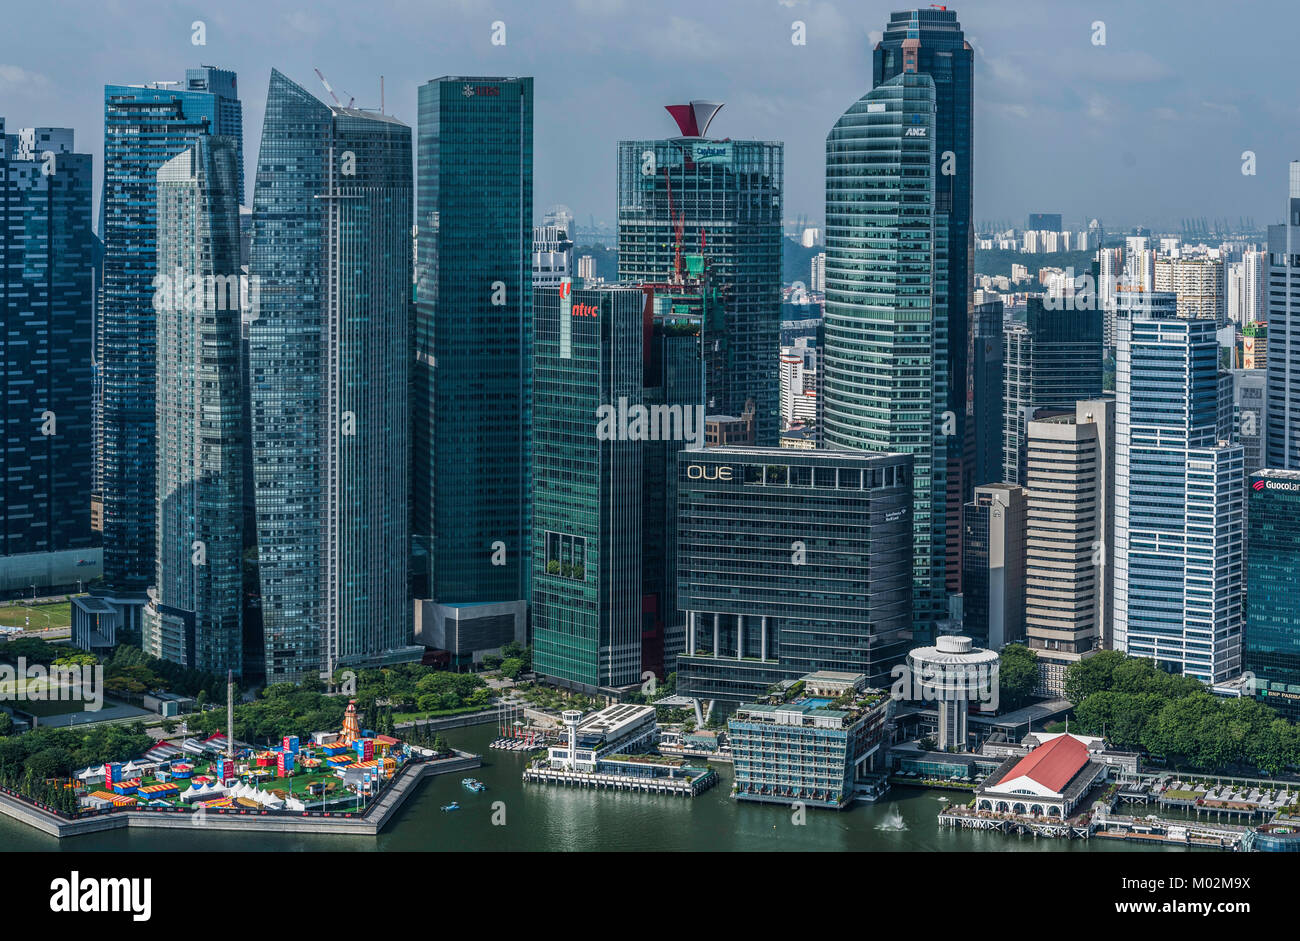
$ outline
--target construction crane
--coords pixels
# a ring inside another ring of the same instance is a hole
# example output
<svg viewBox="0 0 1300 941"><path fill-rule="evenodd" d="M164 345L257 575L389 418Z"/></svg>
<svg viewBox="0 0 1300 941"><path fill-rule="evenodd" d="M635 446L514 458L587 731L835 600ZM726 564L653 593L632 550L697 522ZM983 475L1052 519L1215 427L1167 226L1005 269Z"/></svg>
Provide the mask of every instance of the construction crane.
<svg viewBox="0 0 1300 941"><path fill-rule="evenodd" d="M355 101L355 97L351 97L347 105L345 107L326 79L321 70L315 67L314 71L333 100L336 105L341 108L343 107L352 108Z"/></svg>
<svg viewBox="0 0 1300 941"><path fill-rule="evenodd" d="M682 278L682 245L684 230L684 212L674 216L671 182L669 167L664 167L664 173L666 182L668 207L670 222L674 228L675 245L674 252L674 267L675 281L680 282Z"/></svg>

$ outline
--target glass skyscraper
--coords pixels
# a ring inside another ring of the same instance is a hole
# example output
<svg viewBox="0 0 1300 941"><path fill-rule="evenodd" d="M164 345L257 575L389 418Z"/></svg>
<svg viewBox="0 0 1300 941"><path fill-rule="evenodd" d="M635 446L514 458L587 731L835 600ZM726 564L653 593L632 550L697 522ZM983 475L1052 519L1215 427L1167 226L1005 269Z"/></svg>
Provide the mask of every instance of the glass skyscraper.
<svg viewBox="0 0 1300 941"><path fill-rule="evenodd" d="M1220 440L1217 324L1213 319L1178 319L1173 294L1120 290L1117 313L1114 564L1114 645L1131 655L1151 658L1164 667L1210 683L1238 675L1241 669L1244 448Z"/></svg>
<svg viewBox="0 0 1300 941"><path fill-rule="evenodd" d="M977 400L972 387L973 371L968 364L974 260L973 203L973 53L954 11L934 4L927 8L892 13L873 54L873 85L877 87L900 74L912 72L929 75L934 84L936 114L933 133L934 191L935 211L944 215L948 229L946 263L947 305L945 314L948 343L946 409L952 412L956 423L948 460L946 540L949 563L959 557L961 539L960 508L971 496L975 476L974 436L967 434L966 423L977 419L970 406ZM947 576L949 587L955 590L955 571Z"/></svg>
<svg viewBox="0 0 1300 941"><path fill-rule="evenodd" d="M602 412L630 415L643 405L643 293L638 287L624 286L577 290L565 285L534 292L535 331L533 441L532 623L535 671L555 682L593 692L602 687L618 687L641 682L642 476L643 447L650 442L616 420L604 422Z"/></svg>
<svg viewBox="0 0 1300 941"><path fill-rule="evenodd" d="M773 685L820 669L865 675L870 685L889 685L891 668L903 660L912 638L909 559L912 457L901 454L872 454L861 451L706 447L678 451L678 575L680 604L687 612L687 648L677 661L677 689L683 696L735 705L759 698Z"/></svg>
<svg viewBox="0 0 1300 941"><path fill-rule="evenodd" d="M648 407L660 405L679 410L684 421L690 408L698 421L703 414L704 392L711 366L719 361L704 350L704 335L721 330L720 321L725 315L725 301L704 255L684 256L684 279L677 283L643 284L650 323L644 359L644 400ZM685 615L678 602L677 567L677 453L692 442L678 438L671 440L643 441L642 628L642 669L663 678L674 670L676 657L685 649Z"/></svg>
<svg viewBox="0 0 1300 941"><path fill-rule="evenodd" d="M1103 381L1103 315L1099 309L1075 309L1056 298L1033 297L1028 300L1026 323L1005 330L1003 359L1004 373L1002 422L1003 430L1002 481L1024 485L1025 481L1026 426L1041 408L1071 413L1078 401L1101 397Z"/></svg>
<svg viewBox="0 0 1300 941"><path fill-rule="evenodd" d="M255 186L250 276L257 301L249 329L249 375L259 570L268 682L291 679L341 667L409 657L412 618L407 579L409 546L408 371L412 249L412 157L410 128L390 115L324 104L276 70L271 73Z"/></svg>
<svg viewBox="0 0 1300 941"><path fill-rule="evenodd" d="M245 445L241 367L238 160L233 138L206 136L159 168L157 188L158 283L155 307L157 327L157 574L144 615L144 649L151 655L212 673L242 672L243 528L243 453Z"/></svg>
<svg viewBox="0 0 1300 941"><path fill-rule="evenodd" d="M1296 592L1296 574L1300 569L1300 472L1293 470L1263 470L1250 475L1250 487L1247 493L1247 524L1250 534L1246 568L1247 599L1244 664L1246 670L1254 674L1256 696L1294 721L1300 719L1300 592Z"/></svg>
<svg viewBox="0 0 1300 941"><path fill-rule="evenodd" d="M776 446L779 434L779 378L784 148L781 142L708 139L692 115L688 120L675 105L683 136L671 139L621 141L618 145L618 256L620 280L633 283L664 282L673 277L679 252L707 255L717 285L726 292L726 312L716 334L706 335L706 345L725 358L725 368L710 374L717 380L705 385L707 414L741 416L751 399L755 407L755 442L762 446Z"/></svg>
<svg viewBox="0 0 1300 941"><path fill-rule="evenodd" d="M418 163L418 258L412 392L413 489L412 502L417 594L442 606L522 601L528 594L528 487L532 336L532 291L533 79L442 77L419 88Z"/></svg>
<svg viewBox="0 0 1300 941"><path fill-rule="evenodd" d="M1267 303L1267 467L1294 470L1300 469L1300 160L1289 164L1289 192L1284 223L1268 227Z"/></svg>
<svg viewBox="0 0 1300 941"><path fill-rule="evenodd" d="M242 120L234 73L213 68L187 72L186 90L177 90L172 82L149 85L109 85L105 87L104 175L99 224L103 253L95 336L97 475L102 503L105 589L128 609L126 626L136 626L134 613L155 573L155 392L156 328L153 302L156 267L156 174L161 165L207 134L229 136L242 151ZM191 84L207 86L202 90L188 90Z"/></svg>
<svg viewBox="0 0 1300 941"><path fill-rule="evenodd" d="M937 209L934 176L935 92L930 76L909 71L869 91L841 117L826 138L826 259L824 440L831 447L905 453L913 457L913 618L918 638L927 636L937 621L947 616L945 584L946 485L950 450L958 443L948 410L947 219Z"/></svg>
<svg viewBox="0 0 1300 941"><path fill-rule="evenodd" d="M91 529L91 326L96 245L91 225L92 157L74 152L73 130L60 128L28 128L6 135L4 118L0 117L0 594L36 587L70 589L100 574L99 551Z"/></svg>

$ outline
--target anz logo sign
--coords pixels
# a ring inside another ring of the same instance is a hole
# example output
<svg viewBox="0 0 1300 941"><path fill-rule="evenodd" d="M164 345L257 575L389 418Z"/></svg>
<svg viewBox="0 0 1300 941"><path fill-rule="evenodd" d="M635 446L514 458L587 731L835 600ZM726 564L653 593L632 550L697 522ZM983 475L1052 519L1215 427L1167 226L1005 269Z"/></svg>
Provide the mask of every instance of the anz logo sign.
<svg viewBox="0 0 1300 941"><path fill-rule="evenodd" d="M922 138L927 136L927 128L923 126L914 126L906 129L904 137L920 137Z"/></svg>

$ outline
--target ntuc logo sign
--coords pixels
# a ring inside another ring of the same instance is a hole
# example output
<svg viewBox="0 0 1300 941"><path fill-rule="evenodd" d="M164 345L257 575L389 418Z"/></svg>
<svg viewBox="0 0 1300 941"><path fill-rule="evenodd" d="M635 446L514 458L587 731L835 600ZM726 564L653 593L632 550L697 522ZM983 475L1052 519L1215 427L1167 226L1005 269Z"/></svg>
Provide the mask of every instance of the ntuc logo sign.
<svg viewBox="0 0 1300 941"><path fill-rule="evenodd" d="M577 303L572 306L571 313L573 317L588 317L595 318L598 314L598 306L590 304Z"/></svg>

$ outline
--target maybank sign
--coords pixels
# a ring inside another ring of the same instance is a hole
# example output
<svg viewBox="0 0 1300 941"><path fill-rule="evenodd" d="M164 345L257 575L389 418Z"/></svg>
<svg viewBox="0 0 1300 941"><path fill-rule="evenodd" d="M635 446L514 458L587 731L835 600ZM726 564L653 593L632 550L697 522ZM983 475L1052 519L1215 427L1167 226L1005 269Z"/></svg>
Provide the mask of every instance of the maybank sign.
<svg viewBox="0 0 1300 941"><path fill-rule="evenodd" d="M693 158L696 163L730 163L732 159L732 143L696 143L692 153Z"/></svg>

